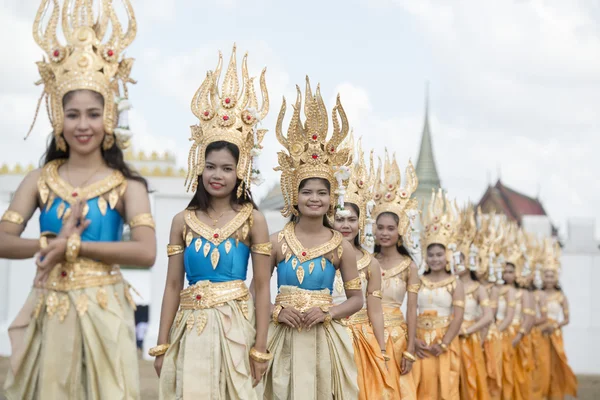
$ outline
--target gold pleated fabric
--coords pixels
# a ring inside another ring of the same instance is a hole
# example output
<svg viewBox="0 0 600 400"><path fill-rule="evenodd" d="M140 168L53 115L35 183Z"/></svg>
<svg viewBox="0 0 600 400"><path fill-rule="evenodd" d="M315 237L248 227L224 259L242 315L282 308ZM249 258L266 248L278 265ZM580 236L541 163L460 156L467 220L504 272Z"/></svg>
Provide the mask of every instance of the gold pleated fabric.
<svg viewBox="0 0 600 400"><path fill-rule="evenodd" d="M495 400L501 399L502 389L502 338L495 323L492 323L489 328L488 333L483 345L485 361L486 363L487 383L490 399Z"/></svg>
<svg viewBox="0 0 600 400"><path fill-rule="evenodd" d="M537 400L543 400L548 396L550 381L550 340L548 336L543 335L540 327L534 327L531 332L531 336L533 348L533 353L534 365L532 387L532 399Z"/></svg>
<svg viewBox="0 0 600 400"><path fill-rule="evenodd" d="M407 350L407 327L405 321L400 324L395 324L391 321L398 320L404 320L401 309L395 307L383 307L383 311L386 322L385 332L386 346L386 352L391 360L387 362L390 380L395 387L395 391L399 394L400 399L408 399L413 400L417 398L416 387L412 371L405 375L401 375L401 369L402 353Z"/></svg>
<svg viewBox="0 0 600 400"><path fill-rule="evenodd" d="M271 323L269 330L268 349L274 356L259 391L262 392L265 400L354 400L358 398L357 370L354 360L354 354L352 341L345 327L335 320L326 328L322 323L308 330L299 331L283 324L275 325ZM293 286L280 286L280 294L285 295L304 290ZM329 294L329 289L312 292L324 294Z"/></svg>
<svg viewBox="0 0 600 400"><path fill-rule="evenodd" d="M576 398L578 383L576 377L568 364L567 358L565 353L562 333L560 329L557 329L549 336L551 345L550 348L550 382L548 399L553 400L562 400L567 394Z"/></svg>
<svg viewBox="0 0 600 400"><path fill-rule="evenodd" d="M516 352L512 345L512 341L515 335L514 327L511 326L501 333L502 351L502 387L501 400L512 400L513 396L514 380L514 369L513 360L516 356ZM500 325L501 321L497 321L498 325Z"/></svg>
<svg viewBox="0 0 600 400"><path fill-rule="evenodd" d="M160 378L159 395L160 400L194 400L198 399L233 400L247 400L258 399L257 394L252 386L252 379L249 358L249 352L254 343L255 337L254 308L253 300L231 300L222 305L202 310L180 310L170 332L170 346L165 354ZM244 314L242 307L245 302L248 318Z"/></svg>
<svg viewBox="0 0 600 400"><path fill-rule="evenodd" d="M465 337L458 338L460 345L461 365L460 386L461 400L490 400L487 384L487 373L482 344L478 332ZM473 324L473 321L464 321L462 328L464 329Z"/></svg>
<svg viewBox="0 0 600 400"><path fill-rule="evenodd" d="M115 284L61 292L33 288L24 306L9 329L12 347L11 366L5 383L6 397L12 400L54 399L69 400L139 399L139 379L133 308L129 301L128 286L122 282Z"/></svg>
<svg viewBox="0 0 600 400"><path fill-rule="evenodd" d="M534 361L533 360L533 348L531 340L531 335L528 334L523 336L515 350L515 356L513 359L513 374L514 378L513 399L518 400L532 400L532 385ZM515 331L519 328L518 327L515 327Z"/></svg>

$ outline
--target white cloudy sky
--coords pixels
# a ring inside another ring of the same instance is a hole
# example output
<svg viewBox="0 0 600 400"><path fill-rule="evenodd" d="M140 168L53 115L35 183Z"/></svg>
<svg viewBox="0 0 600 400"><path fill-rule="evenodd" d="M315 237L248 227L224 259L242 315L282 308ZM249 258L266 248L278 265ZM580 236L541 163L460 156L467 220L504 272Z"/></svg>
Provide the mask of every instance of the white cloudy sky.
<svg viewBox="0 0 600 400"><path fill-rule="evenodd" d="M380 153L387 144L404 164L410 156L416 162L423 119L425 81L430 81L431 117L435 153L444 188L462 200L479 200L489 182L497 179L499 171L505 184L532 196L538 193L554 222L565 232L568 216L595 217L600 225L600 168L595 160L600 146L600 4L595 0L386 0L306 1L298 2L267 0L134 0L139 26L138 37L126 54L136 58L132 76L140 82L129 91L136 110L132 118L136 132L135 149L173 151L182 166L187 156L189 128L195 121L188 104L208 69L214 69L219 48L227 57L234 41L238 44L239 55L248 50L250 73L256 75L266 65L272 108L265 125L270 129L261 166L272 185L279 177L271 170L279 146L274 135L274 124L283 96L294 99L294 84L303 84L306 73L322 86L322 92L330 106L339 91L354 130ZM31 27L39 0L5 0L0 3L0 59L2 63L0 78L0 163L38 162L50 127L43 112L29 141L21 141L32 119L40 89L32 84L39 78L34 64L43 54L31 37ZM268 184L258 189L261 196Z"/></svg>

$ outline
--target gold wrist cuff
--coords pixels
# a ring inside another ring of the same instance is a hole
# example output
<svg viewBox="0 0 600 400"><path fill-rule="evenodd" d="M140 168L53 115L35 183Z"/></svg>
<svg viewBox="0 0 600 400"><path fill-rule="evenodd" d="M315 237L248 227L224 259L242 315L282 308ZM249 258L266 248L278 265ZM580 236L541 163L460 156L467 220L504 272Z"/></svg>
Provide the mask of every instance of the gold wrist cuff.
<svg viewBox="0 0 600 400"><path fill-rule="evenodd" d="M498 302L496 301L489 301L489 306L492 308L497 308L498 306Z"/></svg>
<svg viewBox="0 0 600 400"><path fill-rule="evenodd" d="M169 244L168 246L167 244L167 253L168 257L174 256L175 255L182 254L184 251L184 247L181 245L173 245Z"/></svg>
<svg viewBox="0 0 600 400"><path fill-rule="evenodd" d="M452 302L452 304L454 307L458 307L463 308L465 307L465 302L461 300L456 300Z"/></svg>
<svg viewBox="0 0 600 400"><path fill-rule="evenodd" d="M149 349L148 353L151 357L155 357L159 356L164 355L170 346L170 344L162 344L156 346Z"/></svg>
<svg viewBox="0 0 600 400"><path fill-rule="evenodd" d="M262 363L271 361L273 358L273 354L271 354L267 349L267 353L264 353L260 352L253 347L252 347L249 354L250 358L251 358L256 361Z"/></svg>
<svg viewBox="0 0 600 400"><path fill-rule="evenodd" d="M48 247L48 238L45 236L41 236L39 239L40 249L46 249L44 248Z"/></svg>
<svg viewBox="0 0 600 400"><path fill-rule="evenodd" d="M283 308L281 305L276 305L273 310L272 319L273 323L276 325L278 325L279 324L278 317L280 313Z"/></svg>
<svg viewBox="0 0 600 400"><path fill-rule="evenodd" d="M443 350L444 352L448 351L448 346L442 342L440 341L439 345Z"/></svg>
<svg viewBox="0 0 600 400"><path fill-rule="evenodd" d="M513 307L513 309L516 305L516 301L511 301L507 303L507 307Z"/></svg>
<svg viewBox="0 0 600 400"><path fill-rule="evenodd" d="M420 284L412 284L407 286L407 292L412 293L418 293L420 289Z"/></svg>
<svg viewBox="0 0 600 400"><path fill-rule="evenodd" d="M385 351L382 351L382 355L384 359L385 362L386 360L386 362L391 360L391 357L387 355Z"/></svg>
<svg viewBox="0 0 600 400"><path fill-rule="evenodd" d="M536 316L536 312L532 309L526 308L524 309L523 310L523 314L531 316Z"/></svg>
<svg viewBox="0 0 600 400"><path fill-rule="evenodd" d="M409 361L414 362L416 361L416 357L412 354L407 351L404 351L402 354L403 358L407 359Z"/></svg>
<svg viewBox="0 0 600 400"><path fill-rule="evenodd" d="M67 240L65 255L66 262L72 263L76 261L79 255L81 244L81 239L78 233L73 233Z"/></svg>
<svg viewBox="0 0 600 400"><path fill-rule="evenodd" d="M271 256L272 248L272 244L271 242L267 242L265 243L253 244L251 247L251 252L257 254L265 255L267 256Z"/></svg>
<svg viewBox="0 0 600 400"><path fill-rule="evenodd" d="M134 229L135 227L144 226L151 227L149 228L155 229L155 223L151 214L149 213L142 213L132 218L130 222L129 223L130 229Z"/></svg>
<svg viewBox="0 0 600 400"><path fill-rule="evenodd" d="M360 277L357 277L353 279L344 283L344 289L349 290L361 290L362 288L362 283Z"/></svg>
<svg viewBox="0 0 600 400"><path fill-rule="evenodd" d="M526 335L527 333L527 332L524 328L520 328L518 331L518 333L523 334L521 335Z"/></svg>
<svg viewBox="0 0 600 400"><path fill-rule="evenodd" d="M481 301L480 304L481 307L490 307L491 303L489 299L485 299Z"/></svg>
<svg viewBox="0 0 600 400"><path fill-rule="evenodd" d="M13 223L19 225L23 224L24 220L24 217L19 213L15 211L11 210L6 210L2 217L0 221L4 221Z"/></svg>
<svg viewBox="0 0 600 400"><path fill-rule="evenodd" d="M367 294L377 298L382 299L382 291L380 290L376 290Z"/></svg>

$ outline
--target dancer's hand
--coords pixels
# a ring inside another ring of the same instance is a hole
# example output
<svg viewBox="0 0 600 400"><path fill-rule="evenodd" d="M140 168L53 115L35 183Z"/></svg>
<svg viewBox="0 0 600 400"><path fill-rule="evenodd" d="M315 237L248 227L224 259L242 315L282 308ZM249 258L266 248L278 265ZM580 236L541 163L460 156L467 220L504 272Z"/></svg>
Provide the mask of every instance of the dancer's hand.
<svg viewBox="0 0 600 400"><path fill-rule="evenodd" d="M429 351L433 356L437 357L443 353L444 351L444 349L438 344L434 344L429 347Z"/></svg>
<svg viewBox="0 0 600 400"><path fill-rule="evenodd" d="M278 317L278 321L287 325L293 328L300 329L303 325L303 317L301 313L292 307L287 307L282 309L279 313Z"/></svg>
<svg viewBox="0 0 600 400"><path fill-rule="evenodd" d="M416 354L419 358L423 359L428 357L427 350L429 350L429 348L425 342L421 339L416 338L418 339L415 339L415 346Z"/></svg>
<svg viewBox="0 0 600 400"><path fill-rule="evenodd" d="M408 374L411 370L413 365L413 361L407 359L403 357L402 356L401 365L401 375L403 375Z"/></svg>
<svg viewBox="0 0 600 400"><path fill-rule="evenodd" d="M253 379L253 387L255 387L259 384L267 370L269 363L270 362L259 362L251 358L250 359L250 363L251 371Z"/></svg>
<svg viewBox="0 0 600 400"><path fill-rule="evenodd" d="M164 355L160 355L155 358L154 364L154 368L156 372L158 377L160 378L161 371L164 358Z"/></svg>
<svg viewBox="0 0 600 400"><path fill-rule="evenodd" d="M320 307L311 307L304 315L303 321L303 325L308 331L313 326L319 323L324 322L327 313L323 312Z"/></svg>

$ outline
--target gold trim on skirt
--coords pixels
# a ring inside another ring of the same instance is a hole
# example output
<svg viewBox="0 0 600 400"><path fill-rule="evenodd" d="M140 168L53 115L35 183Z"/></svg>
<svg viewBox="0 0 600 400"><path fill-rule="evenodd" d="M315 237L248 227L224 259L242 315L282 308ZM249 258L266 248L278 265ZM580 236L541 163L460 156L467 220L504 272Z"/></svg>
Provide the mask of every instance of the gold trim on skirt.
<svg viewBox="0 0 600 400"><path fill-rule="evenodd" d="M114 285L123 281L119 266L117 265L112 265L84 258L78 258L74 263L66 262L56 265L52 270L43 288L59 291L67 291L100 286Z"/></svg>

